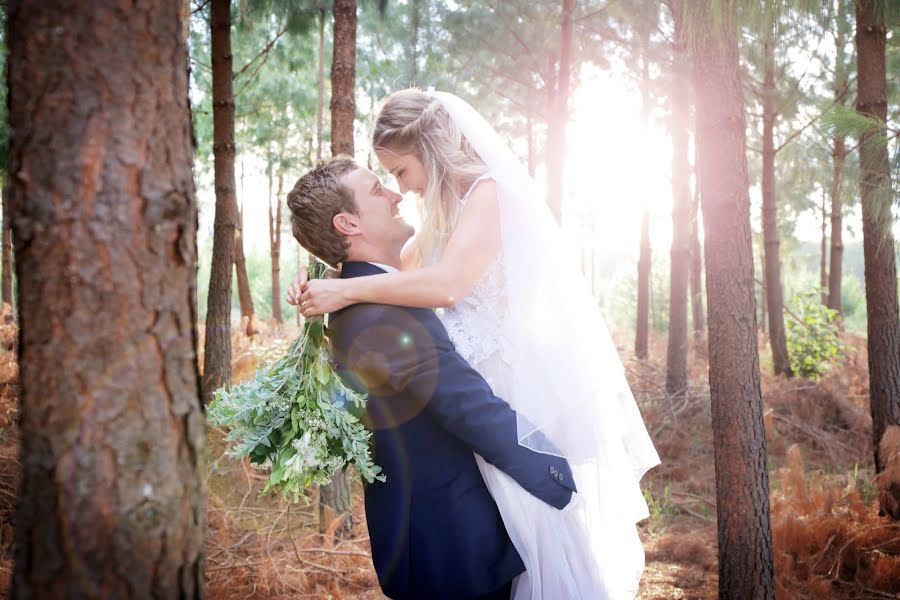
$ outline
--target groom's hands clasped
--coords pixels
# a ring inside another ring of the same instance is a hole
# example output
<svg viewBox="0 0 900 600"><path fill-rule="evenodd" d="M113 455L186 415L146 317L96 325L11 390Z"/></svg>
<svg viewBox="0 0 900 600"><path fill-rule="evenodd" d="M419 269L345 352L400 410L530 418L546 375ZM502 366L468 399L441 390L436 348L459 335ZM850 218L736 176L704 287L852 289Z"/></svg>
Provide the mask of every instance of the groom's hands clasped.
<svg viewBox="0 0 900 600"><path fill-rule="evenodd" d="M308 280L308 271L304 268L298 272L287 292L287 301L290 305L297 306L301 303L301 296Z"/></svg>
<svg viewBox="0 0 900 600"><path fill-rule="evenodd" d="M287 299L288 303L299 308L302 315L306 318L318 316L344 308L352 303L343 294L345 281L340 280L340 271L329 268L325 279L309 280L307 269L301 269L295 277L287 293Z"/></svg>

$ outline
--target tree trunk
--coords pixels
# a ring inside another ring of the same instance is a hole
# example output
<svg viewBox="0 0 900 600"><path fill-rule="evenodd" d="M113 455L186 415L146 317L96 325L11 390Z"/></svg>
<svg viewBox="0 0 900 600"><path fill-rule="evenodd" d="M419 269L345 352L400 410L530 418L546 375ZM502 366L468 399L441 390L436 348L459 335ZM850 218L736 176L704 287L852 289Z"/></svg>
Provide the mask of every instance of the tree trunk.
<svg viewBox="0 0 900 600"><path fill-rule="evenodd" d="M12 249L11 222L9 206L10 186L10 182L4 182L2 190L2 296L2 302L14 305L13 297L12 274Z"/></svg>
<svg viewBox="0 0 900 600"><path fill-rule="evenodd" d="M889 157L886 141L886 30L883 19L877 15L876 0L856 0L858 74L856 110L879 122L860 137L860 192L862 205L868 341L868 361L876 472L883 472L886 458L880 455L879 445L887 426L900 425L900 319L898 315L897 281L894 240L891 228L892 212ZM900 490L900 480L893 484Z"/></svg>
<svg viewBox="0 0 900 600"><path fill-rule="evenodd" d="M768 332L767 325L768 321L767 314L766 289L767 285L766 278L766 270L764 266L764 250L761 243L759 245L759 253L760 275L761 279L759 309L760 313L759 328L762 333L767 334Z"/></svg>
<svg viewBox="0 0 900 600"><path fill-rule="evenodd" d="M332 91L331 103L332 139L332 155L345 154L352 157L354 153L353 128L356 110L355 99L356 28L357 24L357 0L335 0L333 8L334 21L333 28L333 55L331 75Z"/></svg>
<svg viewBox="0 0 900 600"><path fill-rule="evenodd" d="M638 263L638 279L637 316L635 346L635 357L642 360L648 358L649 317L651 254L651 248L649 236L649 225L650 215L649 208L645 207L642 213L641 226L640 253Z"/></svg>
<svg viewBox="0 0 900 600"><path fill-rule="evenodd" d="M690 264L690 168L688 158L689 128L689 70L687 65L686 40L684 29L683 0L673 0L671 7L674 19L674 46L675 66L673 70L673 86L671 99L673 152L672 171L673 208L672 212L673 230L670 273L669 319L666 376L666 391L670 396L684 394L688 386L687 365L687 330L688 279Z"/></svg>
<svg viewBox="0 0 900 600"><path fill-rule="evenodd" d="M11 589L12 598L200 598L202 594L202 556L206 509L199 461L204 452L205 420L200 402L194 302L197 218L192 175L193 153L188 88L188 58L179 3L157 1L135 4L124 10L118 3L77 3L49 1L11 3L7 23L11 182L10 204L20 302L21 434L21 481L15 517L15 563Z"/></svg>
<svg viewBox="0 0 900 600"><path fill-rule="evenodd" d="M842 194L844 165L847 155L844 137L837 137L834 141L832 156L833 156L833 173L831 191L831 217L830 264L827 283L828 295L828 307L842 314L841 288L842 284L842 267L843 249L842 234L843 224L842 215L843 209Z"/></svg>
<svg viewBox="0 0 900 600"><path fill-rule="evenodd" d="M764 245L764 262L766 286L764 290L768 310L769 336L775 374L780 375L792 376L785 335L783 294L780 273L779 237L777 219L777 208L774 171L775 167L774 126L777 117L774 107L774 41L771 26L763 44L765 67L762 102L763 106L762 188L762 218Z"/></svg>
<svg viewBox="0 0 900 600"><path fill-rule="evenodd" d="M695 181L695 188L690 207L690 239L691 261L690 286L692 313L692 323L695 339L701 338L705 328L705 320L703 304L702 281L702 249L699 239L699 231L700 225L699 212L700 192L699 181L696 175L697 160L695 143L695 159L694 163Z"/></svg>
<svg viewBox="0 0 900 600"><path fill-rule="evenodd" d="M833 167L831 191L831 226L830 265L828 283L828 307L842 314L842 301L841 297L843 245L842 239L843 219L843 202L842 196L844 176L844 169L847 153L844 136L835 136L832 149ZM837 21L835 29L835 41L836 51L834 97L836 104L842 106L846 104L849 87L849 72L844 49L849 28L847 9L847 0L838 0Z"/></svg>
<svg viewBox="0 0 900 600"><path fill-rule="evenodd" d="M269 179L269 220L270 248L272 283L272 317L279 325L283 323L281 307L280 272L280 251L282 210L283 174L279 171L277 193L275 199L275 210L273 215L272 192L272 177L270 172Z"/></svg>
<svg viewBox="0 0 900 600"><path fill-rule="evenodd" d="M821 231L820 254L820 291L822 304L828 306L828 281L827 258L828 243L827 234L827 217L826 198L823 193L820 213L821 215Z"/></svg>
<svg viewBox="0 0 900 600"><path fill-rule="evenodd" d="M325 81L324 75L325 55L325 25L327 12L324 7L319 10L319 37L318 60L317 95L316 132L316 162L322 160L323 140L323 128L324 99Z"/></svg>
<svg viewBox="0 0 900 600"><path fill-rule="evenodd" d="M420 0L410 0L412 39L411 48L412 52L410 70L410 77L409 81L410 85L416 85L418 73L419 43L420 19Z"/></svg>
<svg viewBox="0 0 900 600"><path fill-rule="evenodd" d="M216 199L212 259L208 295L204 355L203 385L204 403L211 401L213 391L231 382L231 299L237 213L235 187L234 99L232 81L232 59L230 35L231 21L231 0L212 0L210 24L211 28L214 178Z"/></svg>
<svg viewBox="0 0 900 600"><path fill-rule="evenodd" d="M332 127L332 155L345 154L352 157L354 153L353 127L355 114L355 78L357 6L356 0L334 0L334 25L333 42L331 115ZM333 478L331 483L320 488L320 531L331 530L340 535L348 534L353 524L350 509L349 481L344 471L339 471ZM338 517L342 520L335 528L334 522Z"/></svg>
<svg viewBox="0 0 900 600"><path fill-rule="evenodd" d="M247 322L245 329L245 333L248 337L258 333L255 321L255 314L252 297L246 265L246 260L243 248L243 238L242 234L243 226L242 208L237 211L237 226L235 230L234 243L234 263L238 287L239 302L241 309L242 320L246 316Z"/></svg>
<svg viewBox="0 0 900 600"><path fill-rule="evenodd" d="M563 175L565 160L566 138L566 125L568 118L568 102L571 73L574 0L562 0L559 61L557 73L557 80L551 108L547 145L547 202L556 218L557 222L561 222L561 207L565 192Z"/></svg>
<svg viewBox="0 0 900 600"><path fill-rule="evenodd" d="M745 120L738 59L736 9L732 2L722 8L720 28L707 24L699 33L694 61L699 159L698 169L705 234L709 367L716 484L719 570L719 599L774 599L774 578L765 431L763 425L756 320L749 191L745 150ZM713 11L707 0L707 15Z"/></svg>
<svg viewBox="0 0 900 600"><path fill-rule="evenodd" d="M635 347L635 356L639 359L646 359L648 354L649 318L651 295L650 291L652 258L649 231L650 211L647 199L643 198L645 206L642 213L641 226L640 251L638 265L638 282L637 317ZM646 136L649 120L650 109L649 102L649 62L646 55L649 33L641 33L642 72L641 89L642 95L641 118L641 132ZM646 191L641 187L642 192Z"/></svg>

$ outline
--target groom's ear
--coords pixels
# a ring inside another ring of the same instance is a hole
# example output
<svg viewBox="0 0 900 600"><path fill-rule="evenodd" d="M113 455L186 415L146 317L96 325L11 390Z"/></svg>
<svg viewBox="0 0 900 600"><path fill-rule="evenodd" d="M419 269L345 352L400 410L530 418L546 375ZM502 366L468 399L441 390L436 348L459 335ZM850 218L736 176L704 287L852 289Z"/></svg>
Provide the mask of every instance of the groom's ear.
<svg viewBox="0 0 900 600"><path fill-rule="evenodd" d="M355 236L360 234L359 223L358 216L351 213L341 212L333 216L332 223L336 231L345 236Z"/></svg>

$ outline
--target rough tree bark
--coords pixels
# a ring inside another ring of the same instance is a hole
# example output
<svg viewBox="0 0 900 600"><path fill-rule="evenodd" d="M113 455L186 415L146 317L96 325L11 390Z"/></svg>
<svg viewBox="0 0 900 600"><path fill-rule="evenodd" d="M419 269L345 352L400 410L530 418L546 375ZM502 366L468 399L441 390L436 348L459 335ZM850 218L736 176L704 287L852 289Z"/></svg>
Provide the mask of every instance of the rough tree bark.
<svg viewBox="0 0 900 600"><path fill-rule="evenodd" d="M333 8L334 25L333 34L333 55L331 72L332 96L330 105L332 129L332 155L345 154L353 157L354 151L353 128L355 113L355 80L357 5L356 0L335 0ZM320 532L330 530L341 536L349 532L353 524L350 503L349 482L344 472L335 473L331 483L320 488L319 519ZM338 525L334 526L336 519L340 520Z"/></svg>
<svg viewBox="0 0 900 600"><path fill-rule="evenodd" d="M571 73L572 51L572 36L574 5L574 0L562 0L559 59L557 71L557 79L552 103L547 138L547 202L556 218L557 222L561 222L561 207L565 191L563 174L565 161L566 125L568 118L568 103Z"/></svg>
<svg viewBox="0 0 900 600"><path fill-rule="evenodd" d="M282 211L283 174L279 171L277 192L274 200L275 208L273 215L272 183L272 174L269 175L269 229L272 284L272 316L276 323L282 324L283 320L281 308L280 269L280 258Z"/></svg>
<svg viewBox="0 0 900 600"><path fill-rule="evenodd" d="M879 444L887 427L900 425L900 318L898 314L897 279L892 228L892 210L888 148L885 141L887 106L886 81L886 26L876 7L877 0L856 0L857 86L856 110L872 119L874 123L860 138L860 192L862 204L867 322L868 361L876 472L883 472L886 458L880 455ZM900 481L894 483L896 493L900 501Z"/></svg>
<svg viewBox="0 0 900 600"><path fill-rule="evenodd" d="M234 101L232 79L232 58L230 37L231 19L231 0L212 0L210 25L211 29L214 179L216 199L212 259L208 297L205 336L203 382L204 403L211 401L213 391L231 381L231 296L237 214L235 188Z"/></svg>
<svg viewBox="0 0 900 600"><path fill-rule="evenodd" d="M683 0L673 0L670 6L674 19L674 54L673 85L671 98L673 151L672 166L672 180L673 208L672 212L673 234L671 250L670 272L669 325L667 344L666 390L669 395L684 394L688 385L687 366L688 312L688 280L690 264L690 208L691 198L689 181L690 169L688 158L689 128L689 73L684 26Z"/></svg>
<svg viewBox="0 0 900 600"><path fill-rule="evenodd" d="M2 301L13 306L12 265L12 246L11 223L9 206L10 186L8 181L3 183L2 195Z"/></svg>
<svg viewBox="0 0 900 600"><path fill-rule="evenodd" d="M179 3L155 1L126 5L120 2L78 3L45 0L9 2L7 29L12 182L10 200L20 298L21 434L21 482L15 522L15 563L11 593L12 598L202 598L202 563L205 505L200 459L203 453L205 420L200 401L195 309L197 216L192 177L193 154L188 89L188 58Z"/></svg>
<svg viewBox="0 0 900 600"><path fill-rule="evenodd" d="M762 93L762 136L763 140L762 155L762 218L764 245L764 263L766 287L764 289L768 312L769 337L775 374L780 375L792 376L785 335L783 294L780 271L780 244L777 219L777 204L775 182L775 163L776 151L774 143L774 126L778 115L774 107L775 79L774 48L774 22L769 22L763 44L764 67L765 71Z"/></svg>
<svg viewBox="0 0 900 600"><path fill-rule="evenodd" d="M325 83L324 71L325 67L325 27L327 14L326 9L323 7L319 9L319 31L317 93L316 132L316 158L317 162L322 159L323 143L323 123Z"/></svg>
<svg viewBox="0 0 900 600"><path fill-rule="evenodd" d="M705 234L709 369L715 462L719 568L719 598L774 599L774 577L765 432L763 425L756 323L749 189L745 151L745 119L738 59L736 6L731 0L722 6L720 24L709 23L698 35L694 57L694 81L696 93L699 158L698 169ZM703 3L707 15L713 14L712 0Z"/></svg>
<svg viewBox="0 0 900 600"><path fill-rule="evenodd" d="M354 151L353 126L356 111L355 96L356 34L357 20L357 0L335 0L333 7L333 55L331 71L332 96L330 101L332 132L331 148L332 155L345 154L352 156Z"/></svg>

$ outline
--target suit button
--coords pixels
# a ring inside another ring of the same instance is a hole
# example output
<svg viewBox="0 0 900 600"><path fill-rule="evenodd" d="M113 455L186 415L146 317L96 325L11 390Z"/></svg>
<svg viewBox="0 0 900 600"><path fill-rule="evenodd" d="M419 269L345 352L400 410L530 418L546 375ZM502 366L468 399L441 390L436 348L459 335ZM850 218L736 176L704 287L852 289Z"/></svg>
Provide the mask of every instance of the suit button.
<svg viewBox="0 0 900 600"><path fill-rule="evenodd" d="M549 468L549 472L555 477L559 476L558 475L557 469L553 466L550 466Z"/></svg>

